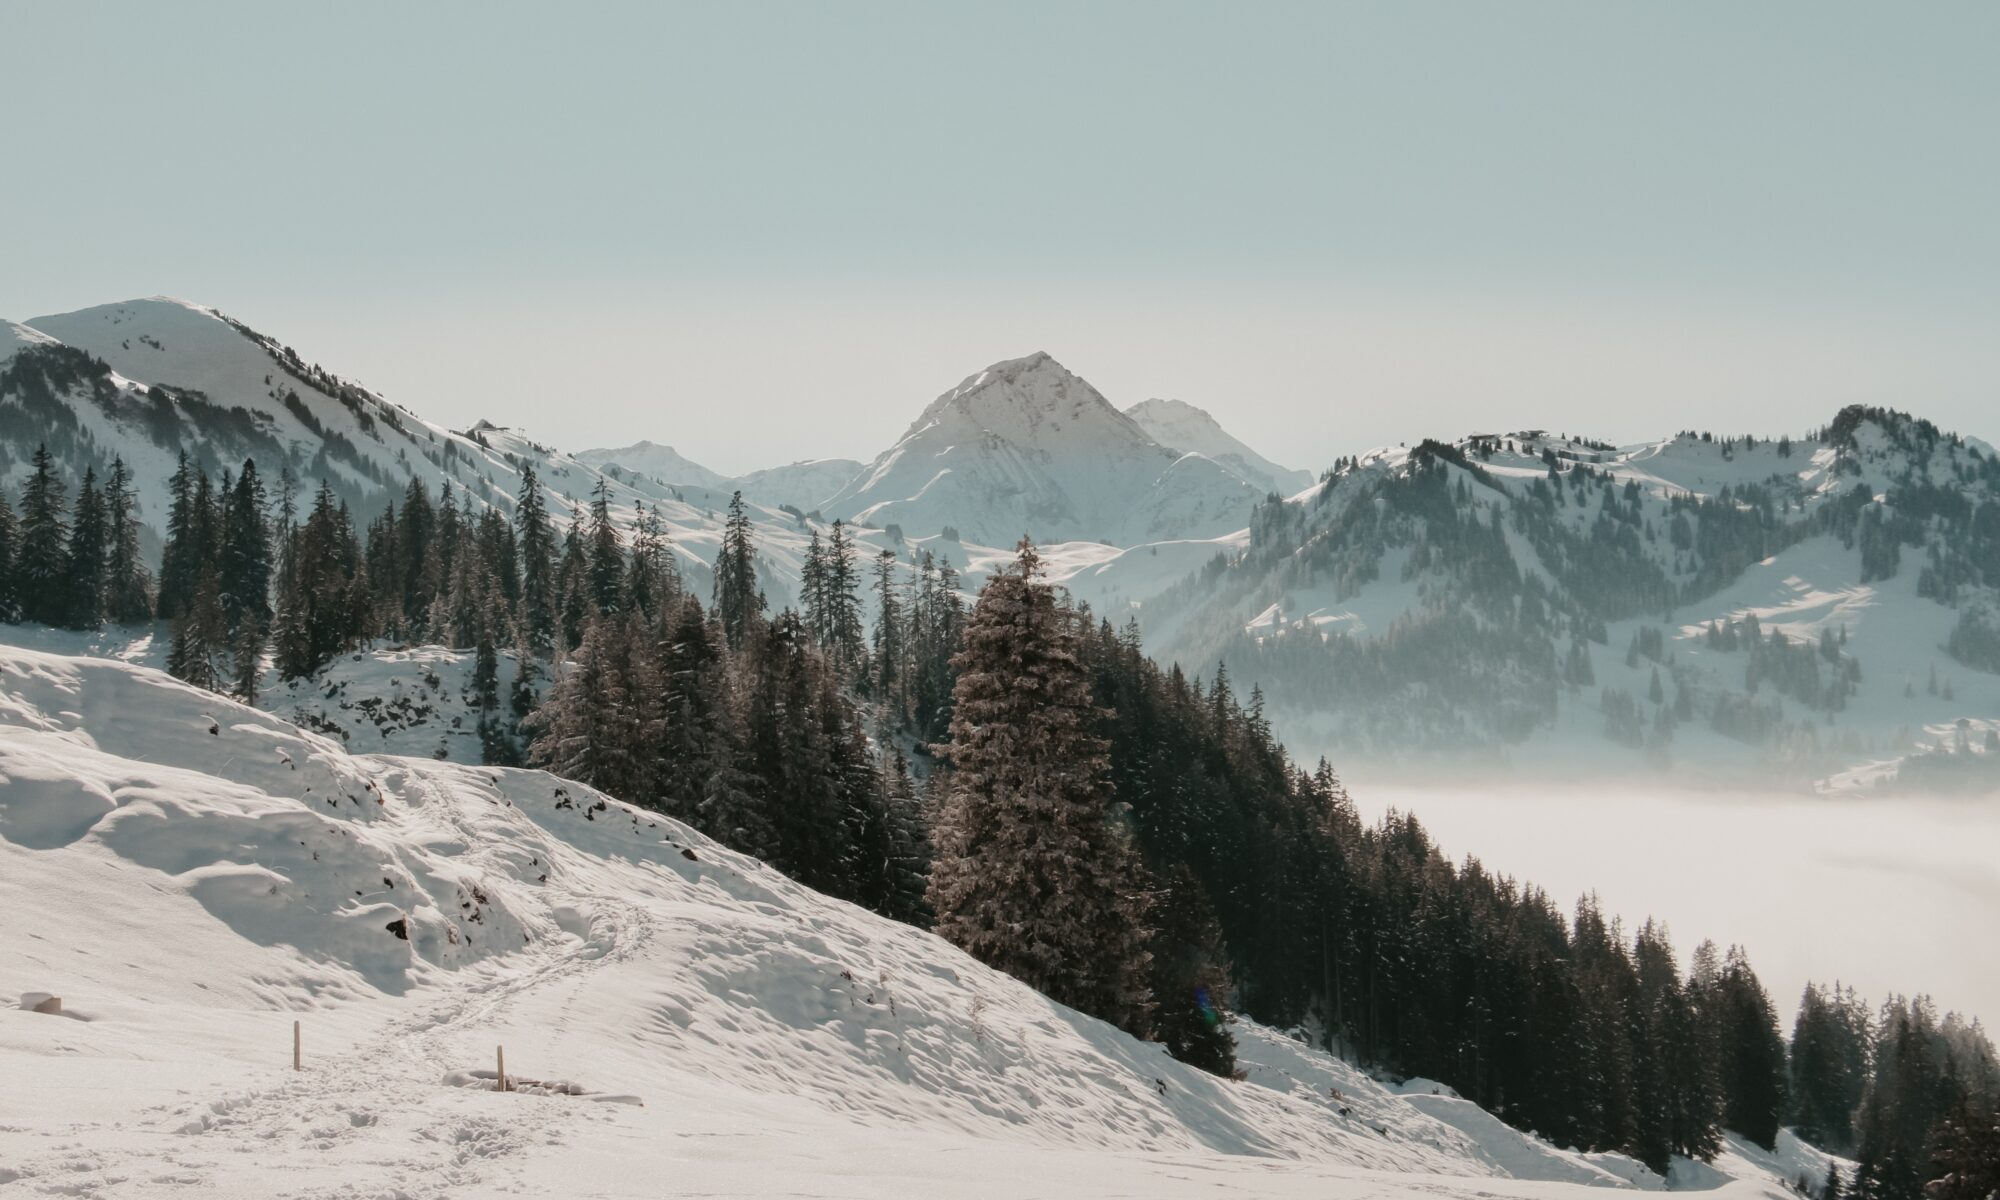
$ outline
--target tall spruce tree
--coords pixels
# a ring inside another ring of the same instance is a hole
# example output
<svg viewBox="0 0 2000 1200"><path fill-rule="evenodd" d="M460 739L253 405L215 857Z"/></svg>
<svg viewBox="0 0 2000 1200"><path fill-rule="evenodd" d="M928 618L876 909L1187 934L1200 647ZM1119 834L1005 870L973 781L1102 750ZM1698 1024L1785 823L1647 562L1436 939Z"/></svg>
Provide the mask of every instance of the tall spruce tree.
<svg viewBox="0 0 2000 1200"><path fill-rule="evenodd" d="M532 467L523 465L520 491L515 510L516 539L520 564L520 596L521 618L530 652L546 658L553 652L557 623L558 601L554 578L556 543L542 491Z"/></svg>
<svg viewBox="0 0 2000 1200"><path fill-rule="evenodd" d="M197 519L194 508L194 467L183 449L179 454L177 468L168 481L169 501L157 593L157 615L166 621L178 618L190 602L201 565L198 548L195 544Z"/></svg>
<svg viewBox="0 0 2000 1200"><path fill-rule="evenodd" d="M626 566L621 538L611 515L607 480L600 476L589 508L588 527L585 535L589 594L594 607L601 613L616 613L622 610L625 570Z"/></svg>
<svg viewBox="0 0 2000 1200"><path fill-rule="evenodd" d="M1155 1034L1176 1059L1226 1078L1235 1073L1234 1040L1227 1026L1230 988L1227 960L1221 930L1207 896L1185 863L1176 865L1160 889L1153 908L1154 931L1151 939L1153 1000L1156 1006Z"/></svg>
<svg viewBox="0 0 2000 1200"><path fill-rule="evenodd" d="M223 497L217 569L223 614L234 639L247 624L259 644L271 618L272 557L265 492L254 460L246 459L227 496Z"/></svg>
<svg viewBox="0 0 2000 1200"><path fill-rule="evenodd" d="M1860 1104L1867 1081L1870 1023L1867 1011L1850 990L1811 983L1805 988L1794 1023L1789 1055L1789 1077L1792 1119L1800 1136L1821 1147L1842 1154L1853 1152L1853 1114Z"/></svg>
<svg viewBox="0 0 2000 1200"><path fill-rule="evenodd" d="M108 525L94 469L86 468L73 515L67 552L68 592L66 625L78 629L96 629L104 623L108 548Z"/></svg>
<svg viewBox="0 0 2000 1200"><path fill-rule="evenodd" d="M825 579L826 635L823 645L837 676L844 682L857 679L866 659L864 623L861 614L855 547L841 520L833 523L824 558Z"/></svg>
<svg viewBox="0 0 2000 1200"><path fill-rule="evenodd" d="M757 584L752 526L740 490L733 493L715 568L714 607L729 647L733 650L741 648L760 619L765 607L765 599Z"/></svg>
<svg viewBox="0 0 2000 1200"><path fill-rule="evenodd" d="M224 676L219 666L228 650L228 634L220 600L216 573L212 565L203 568L197 576L193 593L185 609L175 620L167 670L174 676L197 687L218 692L223 690Z"/></svg>
<svg viewBox="0 0 2000 1200"><path fill-rule="evenodd" d="M638 678L630 624L620 616L591 614L584 623L583 636L569 664L552 685L547 697L526 724L534 736L529 751L529 763L614 795L633 796L643 789L645 767L641 721L636 701L646 685Z"/></svg>
<svg viewBox="0 0 2000 1200"><path fill-rule="evenodd" d="M13 565L22 616L27 621L59 626L67 624L71 597L68 581L68 524L66 502L67 488L57 473L46 445L38 446L32 460L32 472L23 490L19 522L20 540Z"/></svg>
<svg viewBox="0 0 2000 1200"><path fill-rule="evenodd" d="M131 625L151 620L154 610L151 578L140 550L140 529L136 497L128 470L121 457L115 459L103 492L107 530L107 548L105 578L105 612L108 619L116 624Z"/></svg>
<svg viewBox="0 0 2000 1200"><path fill-rule="evenodd" d="M941 934L979 959L1076 1008L1142 1032L1150 1019L1143 896L1136 891L1137 857L1111 810L1106 743L1094 732L1099 718L1067 609L1040 574L1039 556L1025 539L1012 566L989 579L966 625L950 730L951 786L933 833L934 859L928 895Z"/></svg>
<svg viewBox="0 0 2000 1200"><path fill-rule="evenodd" d="M0 622L15 623L21 619L18 584L16 570L19 542L19 526L13 510L7 500L4 488L0 488Z"/></svg>
<svg viewBox="0 0 2000 1200"><path fill-rule="evenodd" d="M1774 1148L1786 1102L1786 1052L1775 1009L1740 947L1730 948L1709 1007L1720 1052L1720 1073L1724 1125L1768 1150Z"/></svg>

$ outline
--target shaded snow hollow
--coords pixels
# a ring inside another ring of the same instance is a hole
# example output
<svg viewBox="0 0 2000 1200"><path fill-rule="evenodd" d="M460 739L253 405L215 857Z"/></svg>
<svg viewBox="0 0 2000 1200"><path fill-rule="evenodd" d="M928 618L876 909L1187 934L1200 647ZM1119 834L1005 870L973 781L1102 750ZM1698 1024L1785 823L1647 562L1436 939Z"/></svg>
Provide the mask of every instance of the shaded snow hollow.
<svg viewBox="0 0 2000 1200"><path fill-rule="evenodd" d="M676 823L543 773L365 754L129 663L0 647L0 996L41 989L62 995L68 1019L0 1008L0 1179L43 1191L146 1196L430 1196L555 1189L566 1194L651 1195L661 1190L834 1196L1191 1194L1221 1186L1268 1195L1427 1194L1549 1196L1580 1186L1660 1186L1630 1160L1565 1153L1506 1128L1461 1100L1401 1095L1275 1031L1239 1025L1246 1082L1220 1081L984 967L935 937L818 895ZM1783 1194L1774 1172L1734 1155L1697 1182L1755 1195ZM509 1096L466 1085L504 1044L511 1073L565 1085ZM306 1071L289 1071L292 1020L303 1022ZM644 1106L584 1103L564 1090L638 1097Z"/></svg>

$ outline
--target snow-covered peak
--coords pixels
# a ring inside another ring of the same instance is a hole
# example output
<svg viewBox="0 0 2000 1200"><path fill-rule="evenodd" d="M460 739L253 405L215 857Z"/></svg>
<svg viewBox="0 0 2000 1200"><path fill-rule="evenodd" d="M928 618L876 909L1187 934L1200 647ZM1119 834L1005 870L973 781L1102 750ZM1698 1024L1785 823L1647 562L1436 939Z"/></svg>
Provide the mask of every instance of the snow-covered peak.
<svg viewBox="0 0 2000 1200"><path fill-rule="evenodd" d="M1025 533L1039 540L1081 540L1124 544L1168 538L1217 536L1242 527L1261 490L1204 456L1184 462L1182 451L1164 446L1089 384L1044 351L992 364L936 398L899 441L826 502L825 512L876 525L897 524L910 533L929 534L949 528L988 544L1009 545Z"/></svg>
<svg viewBox="0 0 2000 1200"><path fill-rule="evenodd" d="M1208 411L1182 400L1157 398L1141 401L1124 412L1158 442L1182 451L1200 454L1233 470L1247 482L1264 489L1290 495L1312 484L1313 472L1284 467L1259 454L1228 432Z"/></svg>
<svg viewBox="0 0 2000 1200"><path fill-rule="evenodd" d="M0 362L4 362L20 350L32 346L58 344L56 339L31 327L10 321L0 321Z"/></svg>
<svg viewBox="0 0 2000 1200"><path fill-rule="evenodd" d="M1027 356L999 362L966 377L958 386L940 395L913 425L907 437L941 422L972 432L989 432L1026 445L1040 445L1052 439L1095 438L1117 443L1157 448L1157 443L1093 387L1043 350Z"/></svg>
<svg viewBox="0 0 2000 1200"><path fill-rule="evenodd" d="M579 461L601 469L615 467L649 477L663 483L692 485L702 487L718 487L727 480L725 476L687 458L671 446L642 439L628 446L616 448L598 448L581 451L575 456Z"/></svg>

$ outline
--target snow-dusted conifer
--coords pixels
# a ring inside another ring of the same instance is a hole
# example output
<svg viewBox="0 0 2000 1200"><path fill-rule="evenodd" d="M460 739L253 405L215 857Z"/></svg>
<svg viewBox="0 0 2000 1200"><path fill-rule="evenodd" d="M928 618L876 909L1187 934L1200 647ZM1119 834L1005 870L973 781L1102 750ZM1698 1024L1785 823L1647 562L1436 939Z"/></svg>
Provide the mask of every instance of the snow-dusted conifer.
<svg viewBox="0 0 2000 1200"><path fill-rule="evenodd" d="M1039 556L1024 538L1016 562L987 582L966 626L950 731L951 786L933 833L935 858L928 892L939 933L979 958L1072 1006L1132 1028L1144 1028L1148 1014L1142 896L1134 889L1138 861L1111 809L1107 745L1094 731L1098 715L1065 607L1040 575Z"/></svg>
<svg viewBox="0 0 2000 1200"><path fill-rule="evenodd" d="M765 608L765 600L758 588L751 525L741 492L737 491L732 496L719 555L715 565L714 606L728 645L733 650L742 647Z"/></svg>
<svg viewBox="0 0 2000 1200"><path fill-rule="evenodd" d="M52 625L65 625L70 599L68 587L68 528L65 484L57 475L47 446L39 446L33 457L33 469L22 495L19 523L20 541L15 557L14 572L23 619Z"/></svg>
<svg viewBox="0 0 2000 1200"><path fill-rule="evenodd" d="M114 459L104 490L107 539L105 582L105 609L108 620L120 624L136 624L149 620L153 614L152 580L140 550L140 531L135 496L129 471L121 457Z"/></svg>

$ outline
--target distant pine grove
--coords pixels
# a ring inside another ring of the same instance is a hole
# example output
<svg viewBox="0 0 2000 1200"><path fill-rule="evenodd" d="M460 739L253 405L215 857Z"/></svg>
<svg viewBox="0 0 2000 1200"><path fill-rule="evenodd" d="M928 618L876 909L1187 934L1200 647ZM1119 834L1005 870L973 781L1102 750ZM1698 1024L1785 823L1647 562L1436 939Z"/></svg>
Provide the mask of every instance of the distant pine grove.
<svg viewBox="0 0 2000 1200"><path fill-rule="evenodd" d="M732 505L707 604L687 590L656 513L618 528L603 492L559 534L531 471L510 520L447 488L433 500L417 483L362 531L324 483L302 509L287 478L271 498L253 460L217 481L181 460L156 577L141 560L131 481L121 461L76 482L76 503L43 449L15 507L0 493L0 619L81 629L162 621L171 632L170 671L193 684L253 701L266 660L295 680L378 640L440 643L473 653L472 695L488 762L537 765L690 824L820 890L939 933L984 961L1224 1077L1234 1072L1231 1010L1307 1035L1387 1074L1433 1078L1555 1145L1622 1151L1663 1172L1674 1154L1713 1157L1727 1128L1770 1148L1783 1124L1860 1164L1825 1192L1874 1200L1991 1200L2000 1171L2000 1063L1978 1023L1936 1014L1927 1000L1893 997L1874 1013L1848 989L1809 987L1787 1045L1776 1010L1741 950L1701 945L1684 974L1664 928L1651 920L1630 933L1586 896L1570 917L1541 889L1444 856L1414 816L1395 812L1367 826L1330 765L1296 766L1272 737L1259 690L1240 700L1224 669L1206 683L1146 658L1135 623L1118 630L1046 582L1031 544L966 607L951 568L883 553L864 569L840 522L808 550L800 611L768 612L741 496Z"/></svg>

